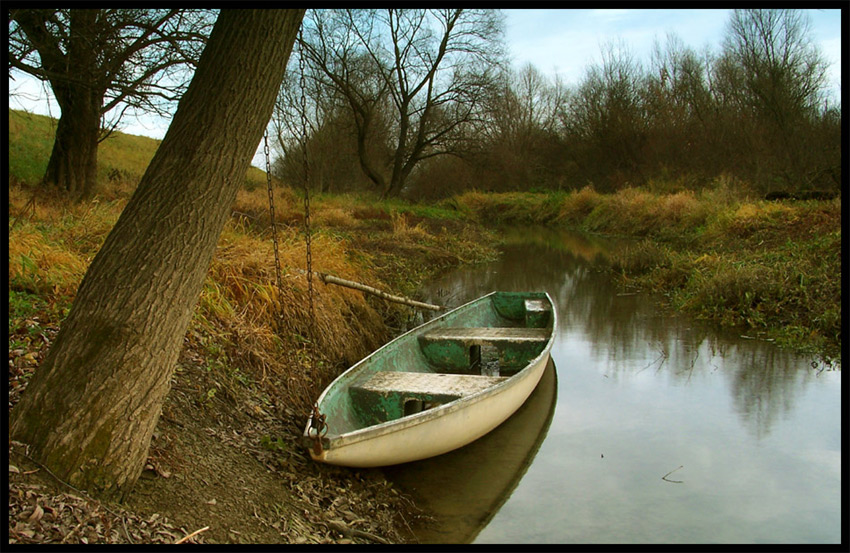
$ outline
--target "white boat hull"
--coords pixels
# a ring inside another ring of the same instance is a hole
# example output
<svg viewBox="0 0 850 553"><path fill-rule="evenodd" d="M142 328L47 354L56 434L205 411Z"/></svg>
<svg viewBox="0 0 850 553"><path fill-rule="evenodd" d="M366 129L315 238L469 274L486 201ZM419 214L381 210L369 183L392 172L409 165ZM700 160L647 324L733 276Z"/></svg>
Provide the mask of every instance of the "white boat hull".
<svg viewBox="0 0 850 553"><path fill-rule="evenodd" d="M439 455L466 445L493 430L513 414L526 400L537 385L549 361L551 345L551 340L546 349L525 368L510 379L488 390L418 414L338 436L330 440L329 446L318 453L313 449L309 450L314 460L330 464L354 467L375 467L409 462Z"/></svg>

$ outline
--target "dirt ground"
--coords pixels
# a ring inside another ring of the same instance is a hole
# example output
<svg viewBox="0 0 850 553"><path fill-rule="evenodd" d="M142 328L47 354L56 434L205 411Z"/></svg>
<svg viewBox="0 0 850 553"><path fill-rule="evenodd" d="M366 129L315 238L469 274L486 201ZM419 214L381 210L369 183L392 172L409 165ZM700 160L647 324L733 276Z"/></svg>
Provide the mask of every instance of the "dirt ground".
<svg viewBox="0 0 850 553"><path fill-rule="evenodd" d="M122 504L102 503L52 477L48 470L28 458L25 444L10 442L9 465L9 543L221 543L399 543L416 542L409 527L423 515L404 494L393 488L378 469L359 470L315 464L298 441L306 417L272 401L254 386L236 386L218 398L203 395L213 376L194 352L184 349L152 443L147 466L134 489ZM10 409L26 384L19 376L37 362L42 350L10 352Z"/></svg>

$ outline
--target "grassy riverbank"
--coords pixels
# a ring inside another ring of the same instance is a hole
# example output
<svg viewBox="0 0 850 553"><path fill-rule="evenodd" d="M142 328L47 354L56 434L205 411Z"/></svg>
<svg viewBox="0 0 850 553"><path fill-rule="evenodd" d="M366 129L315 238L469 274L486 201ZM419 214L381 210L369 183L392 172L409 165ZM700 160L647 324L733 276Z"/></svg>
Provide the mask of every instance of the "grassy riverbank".
<svg viewBox="0 0 850 553"><path fill-rule="evenodd" d="M314 464L297 441L311 404L321 390L340 371L402 330L414 313L409 308L315 281L316 349L309 348L309 307L304 273L303 200L287 189L278 189L275 199L283 277L282 328L273 325L277 293L266 189L241 191L219 244L194 315L153 442L148 467L125 506L104 505L60 484L27 459L24 446L10 447L11 538L18 543L76 542L167 542L207 526L193 541L242 543L273 542L306 543L372 541L366 534L397 543L411 539L404 531L417 509L374 470L352 471ZM76 205L42 194L32 195L31 189L12 185L9 204L10 408L16 403L56 335L83 274L126 203L129 188L113 190L113 197ZM460 220L453 211L353 198L319 197L313 201L312 269L404 295L413 295L420 281L439 269L493 258L492 234ZM80 522L74 516L83 516L84 532L71 535Z"/></svg>
<svg viewBox="0 0 850 553"><path fill-rule="evenodd" d="M535 223L636 238L636 243L613 259L611 268L625 286L663 292L675 308L724 325L739 328L743 334L775 341L783 345L823 355L827 359L841 356L841 199L821 201L758 201L748 197L745 184L719 179L712 186L698 193L687 191L657 193L642 189L625 189L613 194L597 194L591 187L565 194L463 194L446 203L477 220L504 224Z"/></svg>

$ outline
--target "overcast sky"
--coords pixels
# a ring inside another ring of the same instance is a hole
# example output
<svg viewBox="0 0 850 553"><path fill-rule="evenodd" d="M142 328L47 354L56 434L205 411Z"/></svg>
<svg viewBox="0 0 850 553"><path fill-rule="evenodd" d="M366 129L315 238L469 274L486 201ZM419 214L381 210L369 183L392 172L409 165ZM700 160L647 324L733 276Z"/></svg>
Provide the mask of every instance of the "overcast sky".
<svg viewBox="0 0 850 553"><path fill-rule="evenodd" d="M530 62L545 74L553 76L557 73L566 85L575 85L581 80L588 64L600 62L602 49L607 44L625 45L641 63L649 63L654 40L664 44L668 34L673 33L687 45L699 51L706 47L715 52L719 52L730 10L717 9L520 9L506 11L506 39L515 67ZM840 97L841 67L841 11L837 9L805 9L811 20L812 39L830 64L829 77L830 91L836 99ZM40 84L23 79L17 74L18 79L10 82L10 107L58 117L59 109L52 97L48 107ZM124 123L123 132L163 138L169 121L141 121L129 120ZM24 93L24 97L15 94Z"/></svg>
<svg viewBox="0 0 850 553"><path fill-rule="evenodd" d="M559 74L566 84L575 84L580 81L588 64L601 62L602 47L607 44L623 44L630 48L635 58L644 63L649 62L654 41L658 41L663 47L669 33L675 34L687 45L700 52L706 46L719 53L731 9L522 9L516 10L504 10L507 16L506 41L510 48L515 66L529 62L548 75ZM818 45L827 61L831 64L829 75L830 85L838 98L841 63L841 11L837 9L827 10L805 10L811 20L812 41Z"/></svg>

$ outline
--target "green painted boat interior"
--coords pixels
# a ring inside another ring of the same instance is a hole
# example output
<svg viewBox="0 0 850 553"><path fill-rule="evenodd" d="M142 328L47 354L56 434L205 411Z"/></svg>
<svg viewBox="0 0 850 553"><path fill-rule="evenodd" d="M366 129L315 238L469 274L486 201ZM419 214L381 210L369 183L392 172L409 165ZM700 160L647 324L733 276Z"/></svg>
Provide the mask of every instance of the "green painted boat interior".
<svg viewBox="0 0 850 553"><path fill-rule="evenodd" d="M475 393L506 379L521 370L546 347L553 325L552 305L544 292L493 292L420 326L390 342L357 364L329 386L318 407L326 417L330 437L411 415L455 400L468 394Z"/></svg>

